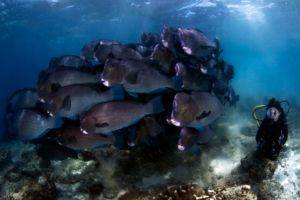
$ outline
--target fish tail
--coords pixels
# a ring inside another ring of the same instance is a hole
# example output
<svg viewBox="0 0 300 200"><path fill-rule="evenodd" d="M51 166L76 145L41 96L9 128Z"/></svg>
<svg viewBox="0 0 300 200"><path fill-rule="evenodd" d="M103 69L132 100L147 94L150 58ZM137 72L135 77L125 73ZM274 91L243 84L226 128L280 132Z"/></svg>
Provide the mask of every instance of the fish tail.
<svg viewBox="0 0 300 200"><path fill-rule="evenodd" d="M111 89L111 95L113 100L123 100L125 95L124 93L124 89L122 85L115 85L117 86L113 86Z"/></svg>
<svg viewBox="0 0 300 200"><path fill-rule="evenodd" d="M180 76L176 76L172 78L173 83L174 87L174 90L178 91L182 91L183 79L182 75L178 75Z"/></svg>
<svg viewBox="0 0 300 200"><path fill-rule="evenodd" d="M150 108L149 113L154 114L163 112L165 110L163 104L161 96L156 96L158 97L153 98L148 104Z"/></svg>
<svg viewBox="0 0 300 200"><path fill-rule="evenodd" d="M63 120L61 117L56 116L54 117L53 118L53 123L52 127L55 128L61 128L63 124L64 121Z"/></svg>

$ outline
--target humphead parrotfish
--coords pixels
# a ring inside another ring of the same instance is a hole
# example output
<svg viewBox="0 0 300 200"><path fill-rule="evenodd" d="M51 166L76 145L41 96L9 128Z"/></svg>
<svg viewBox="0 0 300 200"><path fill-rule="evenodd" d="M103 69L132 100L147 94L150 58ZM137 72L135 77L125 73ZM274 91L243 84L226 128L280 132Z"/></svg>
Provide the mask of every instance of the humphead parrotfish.
<svg viewBox="0 0 300 200"><path fill-rule="evenodd" d="M62 145L70 148L75 150L79 150L90 149L105 145L112 144L114 143L114 138L112 137L107 137L97 134L85 134L81 132L80 127L79 125L67 125L57 130L56 133L58 143Z"/></svg>
<svg viewBox="0 0 300 200"><path fill-rule="evenodd" d="M169 78L165 75L159 70L159 66L155 66L154 64L133 60L123 60L109 59L105 64L103 72L101 76L101 80L104 85L108 87L113 86L117 84L122 84L126 90L131 93L147 93L156 92L168 88L178 90L177 80L174 78Z"/></svg>
<svg viewBox="0 0 300 200"><path fill-rule="evenodd" d="M93 134L97 133L109 135L114 131L127 127L136 123L141 119L147 115L159 113L164 111L161 98L160 97L156 97L146 104L142 103L133 101L119 101L104 103L93 106L90 110L83 114L80 121L81 123L81 129L84 133L89 134Z"/></svg>
<svg viewBox="0 0 300 200"><path fill-rule="evenodd" d="M29 141L38 138L47 133L50 129L59 128L62 124L62 119L49 116L48 116L36 110L32 109L23 109L17 111L13 113L9 113L6 118L7 128L8 131L12 136L17 138L21 140Z"/></svg>
<svg viewBox="0 0 300 200"><path fill-rule="evenodd" d="M99 43L95 48L94 59L95 57L96 61L104 63L108 58L125 59L141 60L143 58L141 54L137 51L135 49L131 48L128 46L120 44L109 44L105 43L103 44Z"/></svg>
<svg viewBox="0 0 300 200"><path fill-rule="evenodd" d="M185 151L189 149L195 145L196 144L205 144L209 142L213 135L213 132L207 125L200 130L198 130L194 128L185 127L181 129L179 139L177 144L178 150L183 151Z"/></svg>
<svg viewBox="0 0 300 200"><path fill-rule="evenodd" d="M106 45L117 44L121 44L119 43L114 41L104 40L94 40L96 41L92 41L84 45L81 50L81 58L85 59L86 60L94 60L94 56L96 47L99 45Z"/></svg>
<svg viewBox="0 0 300 200"><path fill-rule="evenodd" d="M159 43L160 36L158 35L160 34L149 32L143 32L141 35L141 42L144 46L148 47L152 47Z"/></svg>
<svg viewBox="0 0 300 200"><path fill-rule="evenodd" d="M56 91L61 87L77 84L92 84L99 83L99 82L95 74L91 72L85 71L78 69L62 69L64 70L60 70L54 71L55 72L49 74L38 83L38 90L39 96L42 100L47 101L47 99L52 92Z"/></svg>
<svg viewBox="0 0 300 200"><path fill-rule="evenodd" d="M161 70L167 74L169 75L173 75L175 74L174 67L176 63L176 56L168 49L164 47L160 44L157 44L154 48L154 49L150 57L152 61L153 60L156 61L159 65Z"/></svg>
<svg viewBox="0 0 300 200"><path fill-rule="evenodd" d="M216 47L215 43L211 42L204 34L204 33L199 30L195 29L183 29L179 28L178 31L178 35L180 39L181 45L184 52L188 55L190 55L196 57L200 59L204 57L211 57L213 52Z"/></svg>
<svg viewBox="0 0 300 200"><path fill-rule="evenodd" d="M186 66L181 63L177 63L175 66L176 76L178 76L182 81L182 88L186 90L203 91L208 92L212 90L213 82L210 78L201 72L200 70Z"/></svg>
<svg viewBox="0 0 300 200"><path fill-rule="evenodd" d="M180 127L192 127L198 129L200 129L208 125L218 118L223 112L223 106L215 95L211 94L207 92L196 92L194 91L189 94L182 92L175 95L173 102L173 106L171 115L168 121L174 125Z"/></svg>
<svg viewBox="0 0 300 200"><path fill-rule="evenodd" d="M153 116L145 116L138 124L136 130L136 137L134 143L136 145L138 145L142 143L147 142L148 139L152 137L155 137L164 132L164 128L162 124Z"/></svg>
<svg viewBox="0 0 300 200"><path fill-rule="evenodd" d="M105 91L103 91L96 85L70 85L63 87L59 88L56 92L52 93L46 103L47 111L52 115L74 119L78 119L81 113L86 111L96 104L116 100L122 100L124 97L124 91L122 86L116 86Z"/></svg>
<svg viewBox="0 0 300 200"><path fill-rule="evenodd" d="M178 52L176 51L181 50L181 45L178 33L178 29L171 27L164 27L161 33L161 42L165 48L167 48L173 52Z"/></svg>
<svg viewBox="0 0 300 200"><path fill-rule="evenodd" d="M126 44L126 46L131 48L140 53L140 56L141 54L144 58L145 57L149 56L152 52L153 49L150 47L148 47L142 44L136 43L128 43L130 44Z"/></svg>
<svg viewBox="0 0 300 200"><path fill-rule="evenodd" d="M30 108L34 108L36 105L38 101L38 94L36 89L30 88L25 88L16 91L9 97L6 109L7 112L14 112L20 109Z"/></svg>
<svg viewBox="0 0 300 200"><path fill-rule="evenodd" d="M51 69L56 69L62 67L70 67L77 68L90 67L91 65L91 63L86 60L85 60L78 56L72 55L63 55L65 56L55 57L50 60L50 62L48 68Z"/></svg>

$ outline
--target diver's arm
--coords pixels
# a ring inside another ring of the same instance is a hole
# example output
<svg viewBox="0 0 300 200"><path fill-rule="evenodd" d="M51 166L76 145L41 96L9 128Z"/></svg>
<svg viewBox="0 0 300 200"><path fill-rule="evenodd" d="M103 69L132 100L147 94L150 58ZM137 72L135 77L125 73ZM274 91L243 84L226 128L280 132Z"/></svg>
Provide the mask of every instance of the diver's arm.
<svg viewBox="0 0 300 200"><path fill-rule="evenodd" d="M259 128L256 135L256 142L259 143L262 137L263 131L263 129L265 125L265 120L263 120L260 126L259 127Z"/></svg>
<svg viewBox="0 0 300 200"><path fill-rule="evenodd" d="M283 126L281 130L281 134L279 140L280 145L284 145L286 142L288 138L288 126L286 122L283 124Z"/></svg>

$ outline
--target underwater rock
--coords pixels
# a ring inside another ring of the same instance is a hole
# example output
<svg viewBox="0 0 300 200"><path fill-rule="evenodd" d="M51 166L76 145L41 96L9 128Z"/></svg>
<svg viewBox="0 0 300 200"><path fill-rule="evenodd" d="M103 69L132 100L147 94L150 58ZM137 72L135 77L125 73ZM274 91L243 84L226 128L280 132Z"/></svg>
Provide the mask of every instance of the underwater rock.
<svg viewBox="0 0 300 200"><path fill-rule="evenodd" d="M117 199L119 200L149 200L149 195L147 193L143 192L135 191L131 191L133 192L128 192L122 195Z"/></svg>
<svg viewBox="0 0 300 200"><path fill-rule="evenodd" d="M10 153L9 152L7 149L2 148L1 150L0 148L0 170L1 168L1 167L5 165L8 161L10 157Z"/></svg>
<svg viewBox="0 0 300 200"><path fill-rule="evenodd" d="M88 176L86 175L95 172L99 166L96 161L88 161L76 160L68 158L68 159L61 161L52 161L53 166L54 166L53 176L54 178L66 183L72 183L79 182L82 180L82 176Z"/></svg>
<svg viewBox="0 0 300 200"><path fill-rule="evenodd" d="M164 192L159 193L159 194L152 197L153 200L171 200L169 199L178 200L213 200L211 199L218 200L231 200L235 199L242 200L256 200L257 198L255 194L251 191L251 186L247 185L243 185L230 187L226 187L221 189L211 190L213 189L206 189L206 190L195 184L190 184L192 185L177 185L168 187Z"/></svg>
<svg viewBox="0 0 300 200"><path fill-rule="evenodd" d="M90 196L91 199L92 197L92 199L97 197L101 195L103 191L104 187L102 184L103 183L96 183L92 184L92 185L88 187L88 192Z"/></svg>
<svg viewBox="0 0 300 200"><path fill-rule="evenodd" d="M10 170L5 174L4 178L10 182L17 182L22 178L22 174L21 173L17 168L14 168Z"/></svg>
<svg viewBox="0 0 300 200"><path fill-rule="evenodd" d="M248 173L248 174L252 179L256 180L261 181L265 179L268 179L272 177L276 169L278 164L277 161L272 161L266 158L260 158L256 151L255 153L251 153L241 160L241 166L240 166L242 171Z"/></svg>
<svg viewBox="0 0 300 200"><path fill-rule="evenodd" d="M8 102L6 107L6 111L9 112L14 112L20 109L30 108L34 108L36 105L38 101L38 97L37 90L33 88L23 88L25 89L20 89L16 91L9 97Z"/></svg>
<svg viewBox="0 0 300 200"><path fill-rule="evenodd" d="M53 182L49 182L49 181L46 182L42 185L34 181L28 181L24 183L22 187L21 187L16 191L10 194L5 200L53 200L57 199L58 194L57 193L55 185Z"/></svg>

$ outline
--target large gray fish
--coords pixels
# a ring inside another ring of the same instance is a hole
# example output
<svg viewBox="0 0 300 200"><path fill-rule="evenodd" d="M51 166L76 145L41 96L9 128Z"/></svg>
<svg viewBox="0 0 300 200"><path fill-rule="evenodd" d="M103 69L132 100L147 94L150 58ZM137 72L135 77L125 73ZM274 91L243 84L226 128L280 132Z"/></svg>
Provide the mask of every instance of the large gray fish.
<svg viewBox="0 0 300 200"><path fill-rule="evenodd" d="M142 44L134 43L130 43L125 45L137 51L141 55L144 57L145 57L149 56L152 52L153 48L152 50L152 47L148 47Z"/></svg>
<svg viewBox="0 0 300 200"><path fill-rule="evenodd" d="M140 60L143 58L141 54L137 51L133 49L128 46L120 44L109 44L105 43L101 44L99 43L96 47L94 57L96 61L104 63L108 58L125 59L123 60L131 59L136 60Z"/></svg>
<svg viewBox="0 0 300 200"><path fill-rule="evenodd" d="M8 113L9 112L13 112L20 109L29 108L34 108L36 105L38 101L38 94L36 90L36 89L29 88L25 88L16 91L9 97L6 109Z"/></svg>
<svg viewBox="0 0 300 200"><path fill-rule="evenodd" d="M97 41L92 41L84 45L81 50L81 58L85 59L86 60L94 60L95 48L99 45L104 45L119 44L118 42L102 40L95 40Z"/></svg>
<svg viewBox="0 0 300 200"><path fill-rule="evenodd" d="M49 64L48 68L51 69L56 69L62 67L71 67L78 68L89 67L92 65L88 61L83 59L78 56L72 55L66 55L62 56L57 58L57 57L52 58Z"/></svg>
<svg viewBox="0 0 300 200"><path fill-rule="evenodd" d="M123 60L109 59L105 64L103 72L101 76L101 80L104 85L108 87L118 84L122 84L126 90L126 91L136 93L149 93L158 91L162 89L169 88L177 90L176 79L169 78L161 73L158 69L159 67L155 66L151 64L140 61L132 60Z"/></svg>
<svg viewBox="0 0 300 200"><path fill-rule="evenodd" d="M81 113L88 110L94 105L100 103L116 100L122 100L124 97L124 92L122 86L117 86L110 89L106 91L101 91L101 89L93 84L93 86L89 85L72 85L59 88L58 91L50 95L47 101L46 105L48 112L52 115L74 119L78 119Z"/></svg>
<svg viewBox="0 0 300 200"><path fill-rule="evenodd" d="M181 77L182 81L182 88L187 90L204 91L208 92L211 91L213 83L213 81L207 76L201 72L201 71L194 68L188 67L181 63L177 63L175 67L176 75L176 76Z"/></svg>
<svg viewBox="0 0 300 200"><path fill-rule="evenodd" d="M110 102L96 105L94 106L88 111L82 115L81 120L81 128L83 132L91 134L95 133L110 134L114 131L127 127L136 123L145 116L151 114L159 113L164 110L161 99L160 97L157 97L145 104L137 102L123 101Z"/></svg>
<svg viewBox="0 0 300 200"><path fill-rule="evenodd" d="M178 33L183 51L187 54L190 55L194 56L200 59L204 57L211 56L213 52L216 47L215 43L211 42L204 34L204 33L196 29L184 29L178 28Z"/></svg>
<svg viewBox="0 0 300 200"><path fill-rule="evenodd" d="M160 34L149 32L143 32L141 35L141 42L144 46L148 47L152 47L159 43L160 36L158 35Z"/></svg>
<svg viewBox="0 0 300 200"><path fill-rule="evenodd" d="M163 125L159 123L157 119L155 117L151 116L147 116L142 119L137 126L136 130L136 134L135 145L142 144L140 143L146 142L149 137L155 137L160 134L163 133L164 129Z"/></svg>
<svg viewBox="0 0 300 200"><path fill-rule="evenodd" d="M47 99L52 92L57 91L58 88L70 85L81 84L94 84L99 82L95 74L90 72L84 71L77 69L62 69L64 70L60 70L54 71L55 72L49 74L38 83L38 91L39 95L42 100L47 101Z"/></svg>
<svg viewBox="0 0 300 200"><path fill-rule="evenodd" d="M154 49L150 57L152 60L157 61L160 67L161 67L160 69L164 72L169 75L174 74L174 67L176 63L176 58L172 52L168 49L164 47L160 44L157 44L154 48Z"/></svg>
<svg viewBox="0 0 300 200"><path fill-rule="evenodd" d="M161 41L164 47L169 49L173 51L177 51L177 50L181 49L181 45L180 40L178 34L178 30L172 27L164 27L161 33Z"/></svg>
<svg viewBox="0 0 300 200"><path fill-rule="evenodd" d="M108 137L102 136L98 134L85 134L81 132L80 127L79 125L66 125L66 126L56 131L57 139L58 143L62 145L78 151L86 149L90 149L105 145L112 144L114 143L114 139L112 137Z"/></svg>
<svg viewBox="0 0 300 200"><path fill-rule="evenodd" d="M192 92L189 94L181 92L176 94L173 101L173 106L171 116L171 118L167 120L174 125L180 127L192 127L198 129L200 129L208 125L218 118L223 112L223 107L217 97L207 92Z"/></svg>
<svg viewBox="0 0 300 200"><path fill-rule="evenodd" d="M61 119L47 116L35 110L31 109L23 109L7 115L7 126L8 132L17 138L21 140L23 140L27 141L35 139L43 135L49 131L51 129L55 128L59 128L62 124L62 123Z"/></svg>
<svg viewBox="0 0 300 200"><path fill-rule="evenodd" d="M204 129L199 130L192 128L185 127L181 129L180 134L180 136L177 145L178 150L183 151L185 151L189 149L196 144L205 144L209 142L213 135L213 131L207 126L206 126L202 128Z"/></svg>

